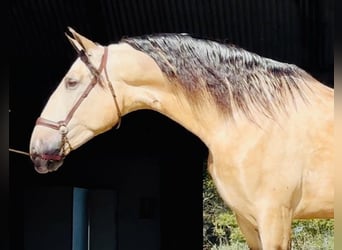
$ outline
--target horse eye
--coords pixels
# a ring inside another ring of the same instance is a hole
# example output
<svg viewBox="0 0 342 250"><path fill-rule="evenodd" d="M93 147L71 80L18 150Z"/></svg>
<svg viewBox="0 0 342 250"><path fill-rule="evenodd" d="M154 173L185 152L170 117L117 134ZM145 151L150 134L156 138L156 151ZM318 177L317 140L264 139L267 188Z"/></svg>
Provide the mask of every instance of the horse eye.
<svg viewBox="0 0 342 250"><path fill-rule="evenodd" d="M78 82L77 80L71 79L66 79L65 83L67 88L73 88L77 86Z"/></svg>

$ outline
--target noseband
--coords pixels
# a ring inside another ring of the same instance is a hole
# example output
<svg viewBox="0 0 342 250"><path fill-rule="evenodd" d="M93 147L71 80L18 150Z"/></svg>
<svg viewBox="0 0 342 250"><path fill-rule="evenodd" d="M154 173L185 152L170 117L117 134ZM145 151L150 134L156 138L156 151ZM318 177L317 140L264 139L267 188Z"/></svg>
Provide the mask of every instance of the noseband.
<svg viewBox="0 0 342 250"><path fill-rule="evenodd" d="M60 153L57 155L50 155L48 154L38 155L42 158L46 160L56 160L54 161L62 160L66 155L67 147L71 152L72 148L67 136L68 130L67 126L73 116L75 112L83 101L88 95L93 88L97 83L102 81L101 73L104 71L107 84L110 90L113 97L115 106L117 110L118 122L117 129L120 125L121 119L121 114L113 86L109 79L106 67L108 55L108 47L104 47L104 53L102 57L101 63L99 68L97 69L91 64L87 56L83 50L79 50L78 53L82 61L89 69L93 76L91 81L88 86L67 115L65 119L57 122L53 121L40 117L36 121L36 125L44 126L59 131L61 135L61 144Z"/></svg>

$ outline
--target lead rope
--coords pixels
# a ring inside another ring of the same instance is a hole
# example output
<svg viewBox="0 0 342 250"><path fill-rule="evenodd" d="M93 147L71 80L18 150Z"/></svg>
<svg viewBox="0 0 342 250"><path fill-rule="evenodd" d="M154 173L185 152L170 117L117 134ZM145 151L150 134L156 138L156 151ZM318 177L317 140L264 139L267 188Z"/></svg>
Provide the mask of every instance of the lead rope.
<svg viewBox="0 0 342 250"><path fill-rule="evenodd" d="M60 130L62 138L62 140L61 141L63 146L62 151L62 157L65 157L66 150L65 146L66 144L71 152L72 149L71 145L67 138L66 133L67 135L67 130ZM31 156L31 154L25 151L18 150L10 148L9 147L9 152L11 152L28 156Z"/></svg>
<svg viewBox="0 0 342 250"><path fill-rule="evenodd" d="M9 151L12 152L19 154L26 155L26 156L30 156L31 155L27 152L23 151L10 148L9 147Z"/></svg>

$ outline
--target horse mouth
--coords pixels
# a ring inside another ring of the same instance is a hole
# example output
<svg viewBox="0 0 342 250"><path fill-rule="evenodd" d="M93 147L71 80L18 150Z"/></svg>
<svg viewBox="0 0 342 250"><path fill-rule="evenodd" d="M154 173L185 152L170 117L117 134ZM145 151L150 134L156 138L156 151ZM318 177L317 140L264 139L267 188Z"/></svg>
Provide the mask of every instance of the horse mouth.
<svg viewBox="0 0 342 250"><path fill-rule="evenodd" d="M33 161L35 169L38 173L43 174L56 171L63 163L63 158L57 155L41 155L35 154L31 156L31 160Z"/></svg>

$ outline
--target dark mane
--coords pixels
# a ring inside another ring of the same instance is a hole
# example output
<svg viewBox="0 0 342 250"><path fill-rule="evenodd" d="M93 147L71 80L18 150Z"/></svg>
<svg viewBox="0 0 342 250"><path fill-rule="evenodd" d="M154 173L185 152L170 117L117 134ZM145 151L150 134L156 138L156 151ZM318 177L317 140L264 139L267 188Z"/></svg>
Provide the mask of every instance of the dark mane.
<svg viewBox="0 0 342 250"><path fill-rule="evenodd" d="M178 34L162 34L156 35L121 39L121 41L129 44L136 49L146 53L153 58L170 81L177 83L184 89L185 93L196 106L203 101L199 96L210 96L221 112L233 116L233 107L237 108L249 117L257 110L268 116L272 116L279 110L285 111L289 100L294 100L296 94L303 96L303 88L306 84L304 79L309 75L294 65L278 62L247 51L232 45L221 44L215 41L196 39L188 35Z"/></svg>

